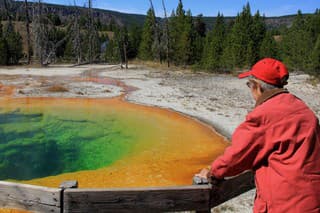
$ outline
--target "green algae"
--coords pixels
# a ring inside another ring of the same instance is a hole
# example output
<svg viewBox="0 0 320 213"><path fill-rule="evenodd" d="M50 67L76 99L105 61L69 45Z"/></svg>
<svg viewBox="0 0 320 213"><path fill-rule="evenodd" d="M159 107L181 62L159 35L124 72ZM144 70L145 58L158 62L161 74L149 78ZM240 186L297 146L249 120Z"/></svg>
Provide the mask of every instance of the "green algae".
<svg viewBox="0 0 320 213"><path fill-rule="evenodd" d="M124 156L130 153L139 137L139 132L134 128L130 128L128 124L131 116L125 116L116 111L109 111L97 114L94 109L85 110L75 107L74 110L57 109L51 110L20 108L9 111L0 110L0 179L30 180L31 179L55 175L68 172L73 172L83 170L92 170L107 166L120 159Z"/></svg>

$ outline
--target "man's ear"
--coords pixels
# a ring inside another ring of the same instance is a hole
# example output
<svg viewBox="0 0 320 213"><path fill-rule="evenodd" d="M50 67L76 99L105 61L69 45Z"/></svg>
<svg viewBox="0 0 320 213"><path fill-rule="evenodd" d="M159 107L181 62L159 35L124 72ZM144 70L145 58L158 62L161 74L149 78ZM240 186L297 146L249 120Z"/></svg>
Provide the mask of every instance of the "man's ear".
<svg viewBox="0 0 320 213"><path fill-rule="evenodd" d="M262 94L264 91L260 84L258 82L254 81L253 80L254 85L253 83L253 89L258 91L258 93Z"/></svg>
<svg viewBox="0 0 320 213"><path fill-rule="evenodd" d="M257 88L256 91L257 89L257 93L260 97L262 95L264 91L260 84L257 84Z"/></svg>

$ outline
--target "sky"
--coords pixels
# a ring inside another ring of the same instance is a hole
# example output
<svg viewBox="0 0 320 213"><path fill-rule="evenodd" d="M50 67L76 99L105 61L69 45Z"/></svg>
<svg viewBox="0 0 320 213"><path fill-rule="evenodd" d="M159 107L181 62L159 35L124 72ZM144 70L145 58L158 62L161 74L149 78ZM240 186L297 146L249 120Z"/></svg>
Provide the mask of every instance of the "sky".
<svg viewBox="0 0 320 213"><path fill-rule="evenodd" d="M320 8L320 0L248 0L183 0L184 9L186 10L190 9L193 15L203 14L205 16L217 16L218 12L222 13L225 16L236 16L238 12L241 12L244 5L248 2L250 3L251 11L254 14L258 9L260 13L268 17L273 16L278 16L296 14L299 9L304 13L315 13L316 8ZM93 0L93 8L98 8L118 11L120 12L140 14L146 14L146 13L150 6L150 0ZM87 0L43 0L43 2L67 5L74 5L74 1L80 6L84 6ZM170 15L172 10L177 7L179 0L164 0L167 10L168 15ZM163 13L162 0L153 0L153 2L157 16L163 17Z"/></svg>

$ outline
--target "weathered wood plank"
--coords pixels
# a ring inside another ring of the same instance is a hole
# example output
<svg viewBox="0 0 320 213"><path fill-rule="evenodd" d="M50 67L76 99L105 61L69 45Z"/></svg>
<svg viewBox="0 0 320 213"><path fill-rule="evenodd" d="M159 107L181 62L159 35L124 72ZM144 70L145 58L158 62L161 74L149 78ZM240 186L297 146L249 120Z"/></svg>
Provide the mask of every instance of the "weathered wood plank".
<svg viewBox="0 0 320 213"><path fill-rule="evenodd" d="M203 185L201 186L170 187L160 188L145 188L113 189L66 189L64 192L64 212L70 212L74 213L79 212L154 212L173 211L196 210L208 210L209 207L211 185Z"/></svg>
<svg viewBox="0 0 320 213"><path fill-rule="evenodd" d="M37 186L22 184L6 182L0 181L0 207L7 208L15 208L27 210L31 211L44 212L60 212L61 202L61 189L56 188L58 189Z"/></svg>
<svg viewBox="0 0 320 213"><path fill-rule="evenodd" d="M254 177L252 172L246 172L242 174L235 177L233 177L224 181L217 185L213 185L212 193L211 198L211 207L214 207L233 198L250 190L254 188L255 187L254 182Z"/></svg>

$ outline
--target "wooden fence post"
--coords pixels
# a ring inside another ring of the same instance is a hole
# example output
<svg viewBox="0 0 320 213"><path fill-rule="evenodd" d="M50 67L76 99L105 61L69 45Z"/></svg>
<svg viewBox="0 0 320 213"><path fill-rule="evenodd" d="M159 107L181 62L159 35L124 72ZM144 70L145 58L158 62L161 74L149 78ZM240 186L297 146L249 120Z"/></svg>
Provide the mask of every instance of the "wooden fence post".
<svg viewBox="0 0 320 213"><path fill-rule="evenodd" d="M197 211L197 213L200 212L211 212L211 208L212 208L221 204L245 192L254 188L255 187L254 182L254 176L252 172L251 171L247 171L237 176L225 179L226 180L216 181L209 181L205 178L201 178L196 176L193 179L193 184L196 185L210 185L211 190L210 191L210 197L209 206L207 211Z"/></svg>
<svg viewBox="0 0 320 213"><path fill-rule="evenodd" d="M61 183L59 187L61 190L61 196L60 194L61 200L61 206L60 213L63 213L64 211L64 191L67 189L71 189L78 188L78 181L74 180L70 180L72 181L65 181Z"/></svg>
<svg viewBox="0 0 320 213"><path fill-rule="evenodd" d="M198 176L194 176L193 179L193 185L208 185L210 189L212 189L212 185L209 183L208 179L199 177ZM209 199L208 206L206 210L196 211L196 213L210 213L211 211L211 203L210 203L212 199L211 197L212 195L212 190L210 190L209 193Z"/></svg>
<svg viewBox="0 0 320 213"><path fill-rule="evenodd" d="M255 187L254 180L254 176L252 172L251 171L247 171L237 176L229 178L217 184L214 184L212 189L211 202L210 200L211 207L214 207L219 205L229 200L254 188Z"/></svg>

